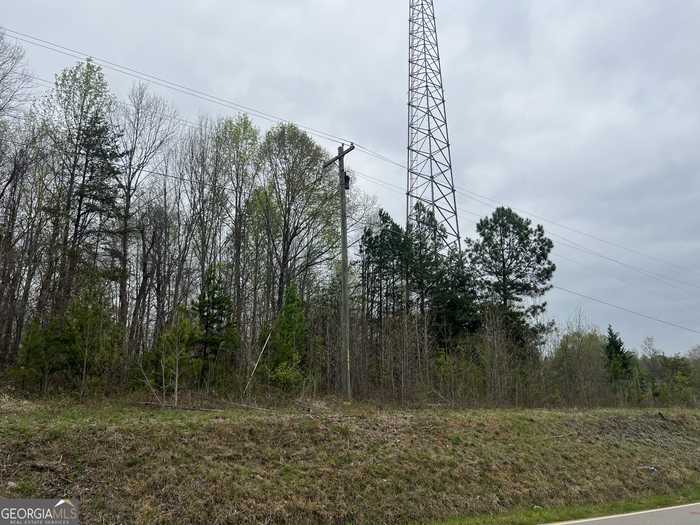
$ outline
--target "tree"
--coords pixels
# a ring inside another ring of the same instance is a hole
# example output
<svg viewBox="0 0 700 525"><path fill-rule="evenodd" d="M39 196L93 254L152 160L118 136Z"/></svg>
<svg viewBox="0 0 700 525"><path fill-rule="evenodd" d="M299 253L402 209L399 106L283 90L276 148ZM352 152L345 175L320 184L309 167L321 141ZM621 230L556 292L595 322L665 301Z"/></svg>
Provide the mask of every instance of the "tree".
<svg viewBox="0 0 700 525"><path fill-rule="evenodd" d="M306 348L307 336L307 328L302 303L294 284L290 284L285 292L284 305L273 327L270 343L269 377L273 383L286 389L298 386L303 379L301 368L302 356Z"/></svg>
<svg viewBox="0 0 700 525"><path fill-rule="evenodd" d="M241 326L244 302L243 298L244 288L244 269L242 264L244 239L246 235L246 220L245 207L251 196L258 181L260 167L259 148L259 133L247 116L242 115L235 119L226 119L220 123L217 129L217 140L221 143L224 168L230 187L229 198L229 205L225 209L231 223L231 253L233 261L233 288L234 316L237 327Z"/></svg>
<svg viewBox="0 0 700 525"><path fill-rule="evenodd" d="M406 338L408 309L406 284L409 260L408 253L410 248L407 243L405 231L383 210L379 210L376 218L371 225L366 227L361 239L360 250L361 306L366 333L363 338L367 356L368 370L377 387L395 392L397 387L396 376L403 378L407 344Z"/></svg>
<svg viewBox="0 0 700 525"><path fill-rule="evenodd" d="M499 307L502 314L517 324L531 321L546 310L546 301L526 307L522 304L528 299L533 300L540 298L552 288L551 283L556 267L549 257L553 248L553 242L546 237L542 225L533 227L530 220L521 217L508 208L499 207L491 217L482 219L477 226L478 240L467 239L466 248L471 268L476 278L482 300L493 303Z"/></svg>
<svg viewBox="0 0 700 525"><path fill-rule="evenodd" d="M48 260L39 300L39 311L45 310L45 303L52 302L51 315L59 317L63 315L84 270L96 268L105 238L105 223L114 216L116 163L121 156L117 145L118 135L109 122L113 100L100 67L89 60L66 69L57 76L55 87L42 105L42 119L51 147L50 161L53 178L51 186L51 208L52 219Z"/></svg>
<svg viewBox="0 0 700 525"><path fill-rule="evenodd" d="M69 353L71 349L63 335L61 327L55 321L44 327L37 321L32 321L29 326L20 349L15 375L19 377L21 383L25 388L28 384L38 384L42 393L47 395L49 388L49 381L53 374L72 368L75 370L78 366L79 358Z"/></svg>
<svg viewBox="0 0 700 525"><path fill-rule="evenodd" d="M179 146L178 157L178 169L180 177L188 182L185 187L193 229L192 241L194 254L198 263L198 274L200 287L204 287L209 269L218 262L221 251L223 225L226 215L225 211L227 204L227 191L225 175L223 167L223 150L221 141L216 138L217 124L208 119L202 119L198 127L188 132Z"/></svg>
<svg viewBox="0 0 700 525"><path fill-rule="evenodd" d="M662 404L669 404L680 403L687 404L692 403L697 394L693 392L691 379L693 374L692 363L688 357L679 355L667 356L660 350L656 346L653 338L647 337L642 344L642 356L639 362L644 382L652 400Z"/></svg>
<svg viewBox="0 0 700 525"><path fill-rule="evenodd" d="M201 360L200 379L200 386L208 385L211 371L210 360L216 361L220 349L228 333L230 336L229 325L231 324L232 304L227 294L218 268L212 267L208 272L202 287L198 301L194 304L194 310L197 312L201 329L201 336L199 343L201 350L199 356Z"/></svg>
<svg viewBox="0 0 700 525"><path fill-rule="evenodd" d="M633 371L633 356L631 352L626 351L624 344L619 333L615 332L610 324L608 328L606 344L604 349L607 360L607 367L610 381L615 384L631 379Z"/></svg>
<svg viewBox="0 0 700 525"><path fill-rule="evenodd" d="M88 377L91 372L97 380L108 376L109 372L113 371L113 357L114 351L117 347L117 331L112 318L109 303L102 283L94 281L82 289L79 295L72 300L66 315L66 325L64 329L71 343L75 348L74 352L80 360L80 393L81 399L85 396L88 384Z"/></svg>
<svg viewBox="0 0 700 525"><path fill-rule="evenodd" d="M700 391L700 345L696 345L689 351L688 358L690 363L691 369L691 379L694 387L696 391Z"/></svg>
<svg viewBox="0 0 700 525"><path fill-rule="evenodd" d="M45 234L48 224L47 203L47 186L48 176L45 170L40 169L44 152L39 146L42 134L34 119L14 121L6 127L0 119L0 367L14 364L22 339L25 323L32 306L33 292L36 288L35 277L41 268Z"/></svg>
<svg viewBox="0 0 700 525"><path fill-rule="evenodd" d="M548 364L550 395L556 392L556 398L552 400L561 402L568 406L581 406L590 407L607 401L610 390L607 374L605 357L604 353L606 341L597 331L576 327L567 331L560 340L547 364Z"/></svg>
<svg viewBox="0 0 700 525"><path fill-rule="evenodd" d="M418 295L418 304L421 314L425 313L429 306L430 297L444 269L443 264L445 259L441 252L446 238L446 231L443 226L439 225L433 212L427 209L421 202L416 204L414 214L415 220L410 223L405 233L407 248L408 285L410 290Z"/></svg>
<svg viewBox="0 0 700 525"><path fill-rule="evenodd" d="M164 150L174 133L173 119L174 114L163 100L149 93L145 84L138 84L133 87L128 96L128 104L120 105L115 117L115 125L121 132L119 139L120 148L124 153L119 162L119 171L115 173L117 192L115 220L116 245L112 249L117 262L117 275L119 290L118 320L123 334L123 353L128 356L129 331L128 327L129 305L130 257L134 232L144 229L133 220L137 214L136 201L140 196L141 186L148 171L158 166L158 157ZM143 301L143 297L137 296L137 302Z"/></svg>
<svg viewBox="0 0 700 525"><path fill-rule="evenodd" d="M176 311L172 322L163 333L158 345L156 379L161 389L160 402L165 405L168 391L172 388L173 394L173 404L176 408L179 404L179 395L184 364L189 362L193 346L199 335L196 325L191 318L190 314L185 308L179 307Z"/></svg>
<svg viewBox="0 0 700 525"><path fill-rule="evenodd" d="M24 100L26 91L30 83L30 78L23 67L24 61L24 51L20 46L13 44L7 40L5 34L0 31L0 118L13 113Z"/></svg>
<svg viewBox="0 0 700 525"><path fill-rule="evenodd" d="M448 253L443 262L444 269L436 283L432 293L433 323L433 329L438 342L443 347L454 344L455 340L478 331L481 323L478 308L478 297L476 285L472 274L470 273L463 254L455 249Z"/></svg>
<svg viewBox="0 0 700 525"><path fill-rule="evenodd" d="M337 248L337 209L335 205L337 193L337 179L322 167L327 154L306 134L293 124L275 126L267 134L261 149L263 168L267 177L267 188L268 198L263 201L268 238L277 267L277 312L282 308L287 285L310 268L331 260Z"/></svg>
<svg viewBox="0 0 700 525"><path fill-rule="evenodd" d="M427 208L419 201L414 208L414 220L406 227L404 243L405 247L404 273L407 288L406 303L406 311L410 311L411 303L415 302L417 309L414 319L416 338L416 367L418 377L427 378L430 363L432 342L430 337L436 314L434 310L434 301L436 293L447 272L446 258L442 252L447 236L445 228L437 222L434 211ZM408 339L407 327L403 339ZM405 371L402 375L405 383ZM443 293L442 300L447 299Z"/></svg>

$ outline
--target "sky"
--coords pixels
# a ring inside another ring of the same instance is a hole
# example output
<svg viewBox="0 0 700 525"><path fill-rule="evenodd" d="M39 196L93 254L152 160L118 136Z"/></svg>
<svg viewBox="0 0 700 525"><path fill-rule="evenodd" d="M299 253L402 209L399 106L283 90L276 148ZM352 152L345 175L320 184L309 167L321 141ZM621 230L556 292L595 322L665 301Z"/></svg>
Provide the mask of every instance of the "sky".
<svg viewBox="0 0 700 525"><path fill-rule="evenodd" d="M474 236L475 220L492 212L494 202L506 204L542 224L555 243L556 286L700 332L700 294L700 176L700 0L435 0L461 229L465 236ZM407 113L408 0L139 0L24 0L4 2L0 25L145 72L351 140L404 164L406 159ZM629 348L639 348L645 337L654 336L658 348L669 354L681 353L700 343L700 334L666 325L557 289L547 295L549 317L564 325L580 321L606 330L608 323L621 333ZM401 223L405 221L406 170L356 151L346 161L360 173L353 186L371 195ZM175 105L183 119L229 115L232 110L160 87L152 87ZM47 80L76 60L36 46L24 44L31 72ZM124 97L135 79L110 71L105 72L115 94ZM332 152L339 144L318 140ZM269 128L269 121L255 120L262 130Z"/></svg>

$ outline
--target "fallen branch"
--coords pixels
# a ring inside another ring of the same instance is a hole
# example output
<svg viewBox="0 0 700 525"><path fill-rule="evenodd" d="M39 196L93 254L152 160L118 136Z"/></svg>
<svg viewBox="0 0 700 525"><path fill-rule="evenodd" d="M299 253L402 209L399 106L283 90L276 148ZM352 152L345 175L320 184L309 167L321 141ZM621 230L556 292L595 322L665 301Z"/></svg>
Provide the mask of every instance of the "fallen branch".
<svg viewBox="0 0 700 525"><path fill-rule="evenodd" d="M252 410L257 410L269 412L274 413L276 413L276 411L272 409L256 406L238 403L229 403L233 406Z"/></svg>
<svg viewBox="0 0 700 525"><path fill-rule="evenodd" d="M214 412L224 412L224 410L220 409L201 408L193 407L184 407L180 406L166 405L155 403L144 402L142 403L137 403L137 405L158 408L176 410L191 411Z"/></svg>

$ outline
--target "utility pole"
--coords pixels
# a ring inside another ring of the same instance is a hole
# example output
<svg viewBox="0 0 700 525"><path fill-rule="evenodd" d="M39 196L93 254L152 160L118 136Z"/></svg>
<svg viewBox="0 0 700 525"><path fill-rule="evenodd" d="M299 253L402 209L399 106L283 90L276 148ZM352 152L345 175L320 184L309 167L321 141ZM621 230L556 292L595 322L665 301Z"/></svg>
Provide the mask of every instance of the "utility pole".
<svg viewBox="0 0 700 525"><path fill-rule="evenodd" d="M350 313L348 283L348 269L349 265L347 227L347 203L346 194L349 189L349 178L346 173L344 160L345 156L354 150L356 146L352 143L347 150L343 143L338 149L338 155L323 166L325 170L337 161L339 166L339 184L341 223L341 247L342 253L341 286L341 354L345 359L345 378L347 399L352 400L352 390L350 364Z"/></svg>

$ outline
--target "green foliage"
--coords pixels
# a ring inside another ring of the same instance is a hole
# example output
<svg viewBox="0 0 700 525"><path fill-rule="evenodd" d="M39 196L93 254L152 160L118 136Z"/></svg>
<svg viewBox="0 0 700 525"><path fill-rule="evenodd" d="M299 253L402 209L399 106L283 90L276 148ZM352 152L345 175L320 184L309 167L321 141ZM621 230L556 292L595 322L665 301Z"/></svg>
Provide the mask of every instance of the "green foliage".
<svg viewBox="0 0 700 525"><path fill-rule="evenodd" d="M295 389L302 383L304 378L299 368L298 356L294 355L293 361L287 362L288 361L282 362L276 366L270 371L269 376L270 382L286 391Z"/></svg>
<svg viewBox="0 0 700 525"><path fill-rule="evenodd" d="M13 375L22 387L26 388L39 387L43 393L48 393L51 377L60 372L72 372L71 376L77 374L79 367L79 357L75 351L75 347L58 322L52 322L46 327L42 327L38 321L33 321L26 333L19 353L17 366L13 371Z"/></svg>
<svg viewBox="0 0 700 525"><path fill-rule="evenodd" d="M498 307L509 322L510 330L523 346L538 338L546 331L547 327L535 322L536 318L546 310L546 302L537 303L533 302L551 289L551 283L556 267L549 259L553 246L552 241L546 237L542 225L533 226L530 220L521 217L509 208L496 208L492 216L481 220L477 226L478 240L466 239L466 249L471 269L476 279L482 302L491 303ZM525 301L531 301L531 306L524 306Z"/></svg>
<svg viewBox="0 0 700 525"><path fill-rule="evenodd" d="M700 391L700 346L696 346L689 351L688 358L689 362L691 371L691 383L695 391Z"/></svg>
<svg viewBox="0 0 700 525"><path fill-rule="evenodd" d="M608 327L607 339L604 351L607 358L607 365L610 381L614 384L618 384L625 381L629 381L633 375L633 354L625 350L624 343L619 334L613 330L612 326Z"/></svg>
<svg viewBox="0 0 700 525"><path fill-rule="evenodd" d="M606 361L604 355L606 341L597 331L577 329L564 334L547 363L549 391L553 403L562 403L569 406L593 406L608 399L610 395L610 390L607 379Z"/></svg>
<svg viewBox="0 0 700 525"><path fill-rule="evenodd" d="M198 300L194 305L194 310L198 315L199 321L202 331L202 336L200 342L208 353L210 349L217 349L223 341L229 327L232 310L231 300L227 293L219 268L211 267L206 275Z"/></svg>
<svg viewBox="0 0 700 525"><path fill-rule="evenodd" d="M405 233L405 250L407 273L409 284L409 289L417 294L421 309L425 310L426 304L429 300L428 296L433 292L444 271L445 259L441 252L446 236L445 229L439 225L433 212L427 209L420 202L415 205L414 220L408 227Z"/></svg>
<svg viewBox="0 0 700 525"><path fill-rule="evenodd" d="M114 176L117 172L116 163L126 152L119 152L118 143L119 134L110 121L113 100L103 73L101 67L89 59L62 71L57 77L53 96L49 101L50 107L47 111L47 116L59 130L63 144L63 155L75 155L75 158L65 163L69 170L74 170L77 163L82 171L78 191L75 196L77 211L86 215L93 213L112 214L116 195ZM75 173L65 175L73 178Z"/></svg>
<svg viewBox="0 0 700 525"><path fill-rule="evenodd" d="M247 116L206 121L183 141L172 142L169 105L157 101L128 110L122 119L125 135L114 125L114 101L100 67L89 60L65 69L26 124L0 124L1 137L22 133L24 146L0 163L8 182L2 207L2 312L0 355L2 367L18 363L13 375L26 387L43 390L93 390L109 381L116 386L131 369L165 398L180 388L232 387L253 369L261 343L270 338L260 372L274 385L288 391L317 382L326 393L338 388L343 367L338 350L339 290L336 272L339 245L338 182L334 169L322 169L329 154L292 123L274 126L262 138ZM606 338L591 330L570 330L543 356L545 326L540 324L555 269L550 259L553 244L541 227L503 207L478 223L476 240L467 240L465 253L444 249L445 229L439 225L439 210L417 203L410 226L402 228L383 209L362 235L356 275L351 276L352 301L353 387L359 396L387 395L403 401L436 394L449 400L499 405L541 403L576 405L627 403L670 404L695 402L700 388L700 348L688 357L671 357L654 350L640 358L625 349L621 336L610 327ZM174 152L162 158L164 171L189 174L146 185L143 171L165 146ZM192 268L201 263L201 283L193 283ZM362 223L351 204L352 223ZM304 290L304 305L292 281ZM272 327L260 325L278 314Z"/></svg>
<svg viewBox="0 0 700 525"><path fill-rule="evenodd" d="M366 296L368 315L375 318L380 318L388 313L397 313L405 310L403 281L406 276L408 263L406 254L405 235L403 229L394 222L388 213L383 210L379 210L377 224L371 228L367 227L363 233L360 246L361 262L361 274L363 285L363 292Z"/></svg>
<svg viewBox="0 0 700 525"><path fill-rule="evenodd" d="M269 345L269 378L272 383L284 389L291 389L300 385L304 379L301 370L301 357L305 351L307 339L307 330L303 307L295 285L291 284L285 293L284 304L279 316L273 327Z"/></svg>
<svg viewBox="0 0 700 525"><path fill-rule="evenodd" d="M440 392L452 401L468 399L473 400L483 399L486 391L486 375L483 365L480 361L477 349L473 347L473 338L465 338L458 342L454 342L452 351L445 350L437 353L435 360L435 369L438 382L437 386Z"/></svg>
<svg viewBox="0 0 700 525"><path fill-rule="evenodd" d="M490 218L482 219L477 226L478 240L467 240L467 251L471 267L478 279L478 283L483 297L498 303L506 310L520 312L532 317L544 311L545 303L524 308L520 305L527 299L535 299L544 295L551 287L550 282L557 267L548 259L554 244L545 235L541 224L533 228L530 220L521 217L508 208L498 208Z"/></svg>
<svg viewBox="0 0 700 525"><path fill-rule="evenodd" d="M451 341L478 330L479 320L474 281L461 254L455 250L445 254L440 250L446 232L437 223L434 214L418 202L415 212L416 222L405 231L393 221L384 210L379 211L377 224L372 228L366 228L362 237L360 250L363 287L367 302L367 312L370 317L381 319L387 315L407 311L415 307L422 315L431 317L430 328L432 335L442 348Z"/></svg>
<svg viewBox="0 0 700 525"><path fill-rule="evenodd" d="M691 361L688 357L679 355L673 356L665 355L655 347L652 339L646 339L644 346L645 354L639 359L639 366L641 370L643 384L649 400L657 404L667 405L676 404L693 404L697 398L697 391L693 389L693 366Z"/></svg>
<svg viewBox="0 0 700 525"><path fill-rule="evenodd" d="M431 294L433 317L432 327L438 343L443 347L467 335L475 333L479 330L481 323L478 306L476 289L474 280L465 263L463 254L455 250L450 252L443 261L443 268Z"/></svg>
<svg viewBox="0 0 700 525"><path fill-rule="evenodd" d="M220 346L221 351L229 357L233 357L240 351L241 345L241 340L239 332L237 328L233 322L227 322L221 341Z"/></svg>
<svg viewBox="0 0 700 525"><path fill-rule="evenodd" d="M198 343L198 356L200 360L200 386L204 386L209 384L212 365L211 361L216 362L220 350L224 350L228 353L238 350L238 335L235 327L232 323L233 306L227 292L218 267L211 267L207 273L198 300L194 305L194 310L197 314L201 331Z"/></svg>
<svg viewBox="0 0 700 525"><path fill-rule="evenodd" d="M64 317L59 319L53 319L44 327L37 321L32 322L24 339L18 361L18 368L15 375L35 386L40 385L43 392L47 392L53 379L58 387L73 388L80 386L82 392L88 385L88 381L92 378L92 384L98 386L117 366L118 356L117 351L120 332L113 318L104 289L88 286L83 289L80 294L71 301Z"/></svg>
<svg viewBox="0 0 700 525"><path fill-rule="evenodd" d="M120 331L113 318L113 314L106 291L100 287L90 286L83 289L76 299L70 303L67 318L68 330L73 336L78 354L81 360L84 375L94 371L98 377L106 377L106 373L114 370L118 364L117 350L120 337Z"/></svg>
<svg viewBox="0 0 700 525"><path fill-rule="evenodd" d="M155 351L150 353L147 359L149 380L162 394L163 401L170 392L177 392L187 380L196 378L198 369L195 369L192 357L195 346L202 336L198 324L187 309L180 307L176 310L171 322L163 332L156 346Z"/></svg>
<svg viewBox="0 0 700 525"><path fill-rule="evenodd" d="M300 271L304 268L314 267L339 245L339 225L337 204L338 186L337 177L328 169L322 168L328 154L313 141L309 135L293 124L280 124L269 129L260 148L262 166L267 173L267 198L261 200L268 238L273 240L271 248L278 263L276 308L280 311L284 302L284 294L289 283L297 278ZM295 266L292 259L299 259Z"/></svg>
<svg viewBox="0 0 700 525"><path fill-rule="evenodd" d="M234 168L246 167L257 164L257 151L259 140L259 132L255 127L250 119L247 115L240 115L236 118L226 118L217 133L216 138L218 144L224 147L229 157L225 160ZM240 184L244 175L250 175L236 168L234 175L238 180L236 181Z"/></svg>
<svg viewBox="0 0 700 525"><path fill-rule="evenodd" d="M185 308L179 307L175 312L173 320L163 332L159 341L158 347L162 350L169 360L179 355L181 358L187 356L196 343L201 337L199 328L196 322Z"/></svg>

